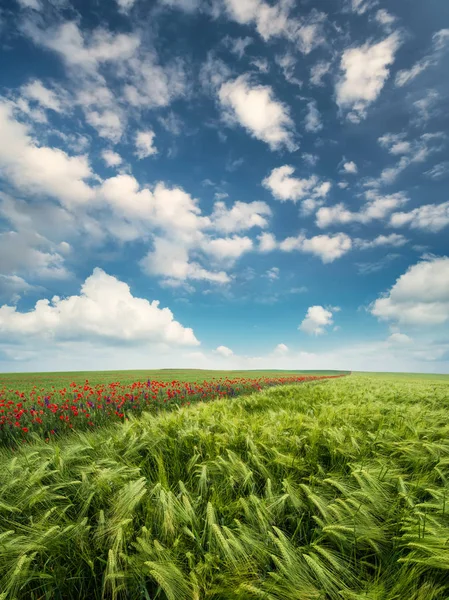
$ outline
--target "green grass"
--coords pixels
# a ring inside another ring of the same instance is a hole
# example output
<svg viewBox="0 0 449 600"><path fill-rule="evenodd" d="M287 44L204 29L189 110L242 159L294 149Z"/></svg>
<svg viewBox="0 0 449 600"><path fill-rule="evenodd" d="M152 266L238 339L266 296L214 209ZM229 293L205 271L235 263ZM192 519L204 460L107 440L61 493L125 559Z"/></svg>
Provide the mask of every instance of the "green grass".
<svg viewBox="0 0 449 600"><path fill-rule="evenodd" d="M275 388L253 395L185 408L155 417L148 414L124 424L88 434L76 434L58 443L37 443L14 452L0 449L0 599L113 599L188 600L447 600L449 593L449 383L443 380L396 380L354 375L349 378Z"/></svg>
<svg viewBox="0 0 449 600"><path fill-rule="evenodd" d="M68 385L71 381L81 385L87 378L91 385L107 384L119 381L124 385L139 381L144 381L148 379L162 381L169 381L176 380L190 382L210 380L215 378L230 377L256 378L261 376L268 377L276 377L303 374L308 375L333 375L348 372L342 371L309 371L255 370L245 371L241 370L231 371L200 370L192 369L162 369L159 370L100 371L37 373L0 373L0 389L5 386L23 391L36 385L46 388L53 386L58 387Z"/></svg>

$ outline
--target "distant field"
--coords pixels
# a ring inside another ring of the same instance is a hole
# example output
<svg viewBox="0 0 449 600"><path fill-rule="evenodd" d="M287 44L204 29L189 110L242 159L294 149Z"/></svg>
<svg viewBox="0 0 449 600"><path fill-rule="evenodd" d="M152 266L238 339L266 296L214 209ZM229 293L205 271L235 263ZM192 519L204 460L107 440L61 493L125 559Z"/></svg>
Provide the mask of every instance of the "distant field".
<svg viewBox="0 0 449 600"><path fill-rule="evenodd" d="M413 381L414 380L432 380L449 381L449 374L420 373L405 373L383 372L354 372L354 374L376 378L384 380L386 379L407 380Z"/></svg>
<svg viewBox="0 0 449 600"><path fill-rule="evenodd" d="M118 382L124 385L130 384L136 381L145 381L149 380L166 381L178 380L184 382L196 382L209 381L215 378L229 377L234 378L277 377L293 375L335 375L349 372L328 370L322 371L306 371L302 370L294 371L271 370L229 371L201 370L189 369L163 369L159 370L96 371L76 372L32 373L10 373L0 374L0 389L3 387L16 388L23 391L34 385L46 388L51 386L60 387L73 382L79 385L88 380L91 385L106 384Z"/></svg>

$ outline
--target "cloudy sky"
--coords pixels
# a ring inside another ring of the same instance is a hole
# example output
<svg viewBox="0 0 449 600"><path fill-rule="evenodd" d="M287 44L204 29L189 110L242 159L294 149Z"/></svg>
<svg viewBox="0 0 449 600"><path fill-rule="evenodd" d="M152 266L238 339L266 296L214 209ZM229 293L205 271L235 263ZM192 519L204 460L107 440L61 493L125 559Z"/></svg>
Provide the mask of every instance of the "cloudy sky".
<svg viewBox="0 0 449 600"><path fill-rule="evenodd" d="M449 116L448 112L449 4L446 0L302 0L89 0L7 0L0 7L0 371L22 371L174 367L386 370L449 372Z"/></svg>

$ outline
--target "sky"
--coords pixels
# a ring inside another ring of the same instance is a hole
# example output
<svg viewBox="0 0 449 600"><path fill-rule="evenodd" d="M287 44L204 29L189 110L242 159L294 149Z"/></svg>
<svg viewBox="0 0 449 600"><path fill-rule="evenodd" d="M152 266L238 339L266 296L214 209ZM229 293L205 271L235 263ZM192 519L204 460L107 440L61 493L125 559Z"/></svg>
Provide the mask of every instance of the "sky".
<svg viewBox="0 0 449 600"><path fill-rule="evenodd" d="M337 369L371 371L449 372L449 115L448 111L449 3L445 0L302 0L82 0L0 0L0 372L175 368L256 369Z"/></svg>

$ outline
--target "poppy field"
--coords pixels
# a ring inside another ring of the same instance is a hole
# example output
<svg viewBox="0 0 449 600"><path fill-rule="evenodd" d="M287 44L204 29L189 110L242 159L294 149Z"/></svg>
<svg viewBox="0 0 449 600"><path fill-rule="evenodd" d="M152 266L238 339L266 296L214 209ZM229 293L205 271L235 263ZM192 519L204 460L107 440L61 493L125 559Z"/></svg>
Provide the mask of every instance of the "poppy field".
<svg viewBox="0 0 449 600"><path fill-rule="evenodd" d="M196 389L192 382L166 383L164 394L175 391L175 410L143 408L123 419L115 415L95 428L85 427L46 439L37 434L13 448L0 444L0 600L290 600L448 600L449 588L449 377L416 377L354 374L345 377L280 381L256 377L241 394L217 396L215 385L226 386L226 378L197 385L211 391L211 402L197 398L188 406L188 389ZM78 383L66 392L96 396L97 385ZM144 380L134 387L135 394L146 394ZM232 374L226 392L238 386ZM131 392L128 383L115 396ZM112 391L105 385L101 396Z"/></svg>
<svg viewBox="0 0 449 600"><path fill-rule="evenodd" d="M50 437L67 433L71 430L82 431L103 426L118 421L126 421L130 415L139 416L145 411L156 414L162 411L224 397L231 398L277 385L298 383L343 375L292 374L281 376L268 375L256 377L216 377L199 381L172 379L150 379L148 375L144 381L111 381L107 383L90 383L89 379L73 381L60 387L55 384L53 374L40 384L29 384L18 389L14 386L21 385L20 377L0 378L0 443L12 446L30 439L37 435L49 442ZM28 381L33 379L30 375Z"/></svg>

